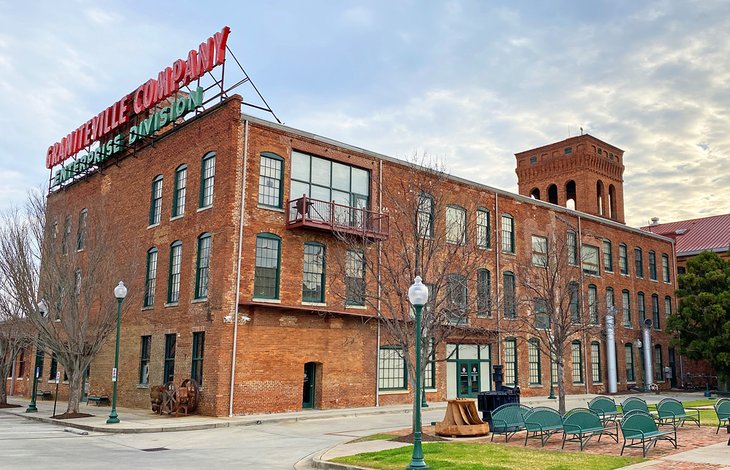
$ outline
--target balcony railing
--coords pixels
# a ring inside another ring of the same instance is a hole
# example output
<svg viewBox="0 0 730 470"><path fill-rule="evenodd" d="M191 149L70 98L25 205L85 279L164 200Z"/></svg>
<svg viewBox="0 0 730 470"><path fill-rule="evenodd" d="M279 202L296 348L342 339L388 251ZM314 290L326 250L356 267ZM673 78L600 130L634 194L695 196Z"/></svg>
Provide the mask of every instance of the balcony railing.
<svg viewBox="0 0 730 470"><path fill-rule="evenodd" d="M382 214L362 208L353 207L325 201L317 200L304 196L300 198L288 201L287 208L287 229L306 228L344 234L354 235L373 240L384 240L388 238L389 232L389 222L388 215Z"/></svg>

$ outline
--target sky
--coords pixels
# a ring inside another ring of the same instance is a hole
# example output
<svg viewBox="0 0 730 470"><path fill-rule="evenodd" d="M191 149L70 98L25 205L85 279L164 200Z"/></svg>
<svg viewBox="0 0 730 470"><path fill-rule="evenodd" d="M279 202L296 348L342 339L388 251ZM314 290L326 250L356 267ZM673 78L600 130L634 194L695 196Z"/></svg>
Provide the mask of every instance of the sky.
<svg viewBox="0 0 730 470"><path fill-rule="evenodd" d="M200 2L18 1L0 1L0 209L23 203L27 190L47 182L46 148L153 76L227 24L231 29L228 45L279 118L289 126L397 158L426 154L442 161L451 174L517 193L514 154L585 132L625 150L624 194L627 225L645 226L653 216L664 222L730 213L730 1L529 1L343 0Z"/></svg>

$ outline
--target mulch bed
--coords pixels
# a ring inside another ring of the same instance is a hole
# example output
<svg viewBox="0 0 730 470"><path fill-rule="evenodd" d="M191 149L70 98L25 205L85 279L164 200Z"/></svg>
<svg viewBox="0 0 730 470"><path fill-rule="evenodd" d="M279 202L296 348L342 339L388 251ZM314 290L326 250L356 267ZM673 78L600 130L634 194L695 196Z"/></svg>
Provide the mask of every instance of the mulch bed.
<svg viewBox="0 0 730 470"><path fill-rule="evenodd" d="M84 413L63 413L63 414L51 416L51 418L56 419L70 419L83 418L92 417L95 415Z"/></svg>
<svg viewBox="0 0 730 470"><path fill-rule="evenodd" d="M0 409L5 408L18 408L22 406L23 405L9 404L0 404Z"/></svg>

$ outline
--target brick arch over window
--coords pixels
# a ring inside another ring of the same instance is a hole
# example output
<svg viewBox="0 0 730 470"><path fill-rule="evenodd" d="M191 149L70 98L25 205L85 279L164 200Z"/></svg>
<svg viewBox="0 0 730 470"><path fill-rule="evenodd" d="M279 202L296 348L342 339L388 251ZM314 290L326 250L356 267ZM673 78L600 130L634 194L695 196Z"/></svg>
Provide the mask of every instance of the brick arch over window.
<svg viewBox="0 0 730 470"><path fill-rule="evenodd" d="M548 196L548 202L552 203L553 204L558 204L558 188L556 184L551 184L548 188L547 192Z"/></svg>
<svg viewBox="0 0 730 470"><path fill-rule="evenodd" d="M599 215L605 215L604 202L604 185L602 181L598 180L596 184L596 207Z"/></svg>
<svg viewBox="0 0 730 470"><path fill-rule="evenodd" d="M577 189L575 180L570 180L565 184L566 202L566 207L570 209L576 209L577 201Z"/></svg>
<svg viewBox="0 0 730 470"><path fill-rule="evenodd" d="M530 196L534 199L540 200L540 192L539 188L533 188L530 192Z"/></svg>

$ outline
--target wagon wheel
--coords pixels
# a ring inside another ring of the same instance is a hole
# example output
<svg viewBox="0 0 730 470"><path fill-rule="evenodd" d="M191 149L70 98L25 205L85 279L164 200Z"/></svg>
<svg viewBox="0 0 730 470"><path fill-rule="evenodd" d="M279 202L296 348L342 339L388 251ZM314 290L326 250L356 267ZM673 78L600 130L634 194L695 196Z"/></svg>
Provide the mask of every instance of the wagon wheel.
<svg viewBox="0 0 730 470"><path fill-rule="evenodd" d="M160 411L170 414L176 411L178 406L177 399L177 390L173 382L169 382L165 383L163 393L163 399Z"/></svg>
<svg viewBox="0 0 730 470"><path fill-rule="evenodd" d="M196 410L200 400L200 391L199 386L194 379L186 379L181 383L181 388L185 388L188 392L188 411L192 413Z"/></svg>

